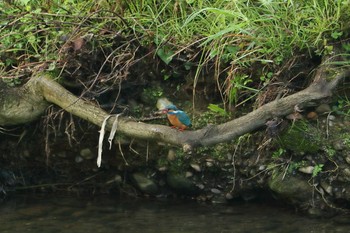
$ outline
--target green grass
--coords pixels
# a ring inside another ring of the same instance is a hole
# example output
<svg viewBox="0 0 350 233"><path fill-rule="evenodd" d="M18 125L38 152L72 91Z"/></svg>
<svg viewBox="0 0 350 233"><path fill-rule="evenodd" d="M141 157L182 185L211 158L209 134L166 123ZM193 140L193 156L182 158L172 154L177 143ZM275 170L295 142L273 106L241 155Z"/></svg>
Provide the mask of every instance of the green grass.
<svg viewBox="0 0 350 233"><path fill-rule="evenodd" d="M3 2L0 29L1 46L0 53L7 55L1 57L0 72L5 77L12 67L32 67L39 63L50 63L50 69L60 69L60 53L65 41L91 32L99 41L96 47L106 47L113 46L102 31L112 34L119 33L133 38L146 48L151 45L155 47L154 56L159 56L168 66L178 54L184 54L187 60L193 62L191 66L197 68L196 74L193 78L195 87L203 68L215 69L214 78L218 83L223 101L232 105L237 105L242 93L257 93L256 83L261 82L260 78L264 77L264 82L268 83L273 73L289 59L301 52L320 55L331 52L332 48L330 42L348 37L347 32L349 28L348 23L350 19L350 2L346 0L283 0L278 1L266 0L255 1L241 0L232 1L220 0L128 0L112 2L106 1L63 0L45 1L19 0L12 4ZM249 68L258 64L261 73L256 77Z"/></svg>

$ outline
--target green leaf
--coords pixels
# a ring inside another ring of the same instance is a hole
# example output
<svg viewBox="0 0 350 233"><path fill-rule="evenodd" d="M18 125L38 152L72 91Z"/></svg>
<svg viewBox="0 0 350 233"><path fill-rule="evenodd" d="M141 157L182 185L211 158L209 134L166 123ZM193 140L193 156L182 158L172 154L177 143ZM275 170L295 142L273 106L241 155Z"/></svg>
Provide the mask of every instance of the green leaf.
<svg viewBox="0 0 350 233"><path fill-rule="evenodd" d="M332 33L331 36L333 39L337 39L342 36L343 32L338 32L336 31Z"/></svg>
<svg viewBox="0 0 350 233"><path fill-rule="evenodd" d="M227 116L228 114L225 110L217 105L213 104L209 104L208 109L212 111L221 115L222 116Z"/></svg>
<svg viewBox="0 0 350 233"><path fill-rule="evenodd" d="M172 60L174 53L172 50L168 49L167 49L164 47L157 49L157 54L161 59L162 61L168 65Z"/></svg>
<svg viewBox="0 0 350 233"><path fill-rule="evenodd" d="M314 168L313 170L312 177L315 177L321 172L324 165L325 164L317 164Z"/></svg>

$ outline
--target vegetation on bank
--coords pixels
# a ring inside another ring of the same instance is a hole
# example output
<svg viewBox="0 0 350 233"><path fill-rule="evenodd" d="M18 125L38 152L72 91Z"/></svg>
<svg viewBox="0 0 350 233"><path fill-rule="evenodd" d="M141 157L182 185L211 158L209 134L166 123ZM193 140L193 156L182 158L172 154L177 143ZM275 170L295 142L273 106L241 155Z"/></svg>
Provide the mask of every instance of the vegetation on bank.
<svg viewBox="0 0 350 233"><path fill-rule="evenodd" d="M350 4L348 0L320 0L306 1L296 0L274 1L269 0L251 1L247 0L231 1L188 0L164 1L151 0L129 1L105 1L55 0L56 1L19 0L2 2L1 23L0 69L2 77L8 77L7 81L9 85L15 85L38 69L56 72L58 77L68 70L74 74L74 69L81 69L82 63L68 64L71 60L67 55L72 49L76 57L86 49L86 54L97 56L103 54L104 58L99 60L94 68L95 76L101 75L102 71L110 72L114 71L115 59L123 53L134 52L142 49L142 54L160 58L167 65L157 78L172 82L184 77L182 70L195 70L194 76L189 77L195 89L204 68L208 67L214 71L207 75L216 82L226 109L250 98L255 98L260 90L270 83L280 79L279 75L293 66L299 56L310 57L316 57L332 53L335 44L349 37ZM140 62L135 54L119 62L132 63ZM344 52L350 52L350 43L346 40L343 44ZM134 47L129 51L128 46Z"/></svg>

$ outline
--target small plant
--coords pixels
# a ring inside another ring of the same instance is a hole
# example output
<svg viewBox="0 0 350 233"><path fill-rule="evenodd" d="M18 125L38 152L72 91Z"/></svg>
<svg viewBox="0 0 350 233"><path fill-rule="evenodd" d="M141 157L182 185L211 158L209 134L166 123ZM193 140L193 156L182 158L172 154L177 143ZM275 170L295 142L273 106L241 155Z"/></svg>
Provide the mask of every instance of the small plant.
<svg viewBox="0 0 350 233"><path fill-rule="evenodd" d="M332 148L328 147L327 146L324 150L329 158L333 158L336 153L336 150Z"/></svg>
<svg viewBox="0 0 350 233"><path fill-rule="evenodd" d="M215 104L209 104L208 109L220 115L221 116L225 116L223 117L229 116L229 113L222 108Z"/></svg>
<svg viewBox="0 0 350 233"><path fill-rule="evenodd" d="M277 149L279 150L273 152L272 157L273 159L277 159L282 157L286 152L286 150L282 148Z"/></svg>
<svg viewBox="0 0 350 233"><path fill-rule="evenodd" d="M324 164L317 164L314 168L312 174L313 179L315 177L322 171Z"/></svg>
<svg viewBox="0 0 350 233"><path fill-rule="evenodd" d="M142 95L143 102L147 103L152 105L152 104L156 103L159 98L162 97L164 92L162 88L158 86L154 86L156 87L152 87L146 88L144 89Z"/></svg>

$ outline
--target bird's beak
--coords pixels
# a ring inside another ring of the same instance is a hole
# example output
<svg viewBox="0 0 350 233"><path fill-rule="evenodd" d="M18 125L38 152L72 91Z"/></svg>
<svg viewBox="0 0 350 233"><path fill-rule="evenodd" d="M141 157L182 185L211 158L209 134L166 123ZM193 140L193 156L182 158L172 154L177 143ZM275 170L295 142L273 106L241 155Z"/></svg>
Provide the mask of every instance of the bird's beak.
<svg viewBox="0 0 350 233"><path fill-rule="evenodd" d="M166 109L163 109L159 110L153 113L157 115L166 114L168 113L168 110Z"/></svg>

